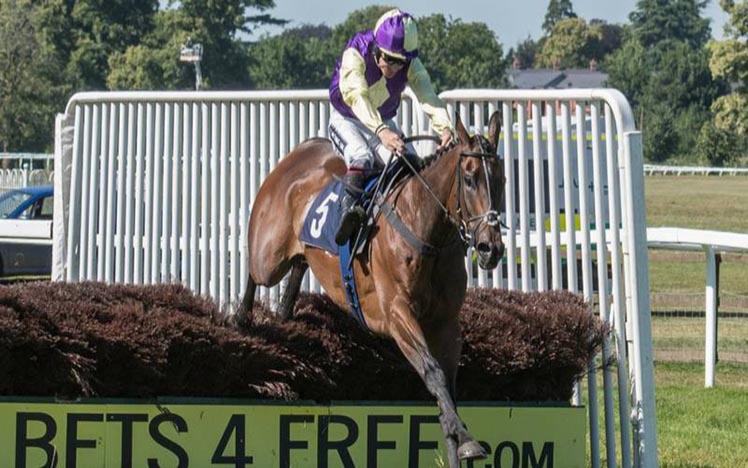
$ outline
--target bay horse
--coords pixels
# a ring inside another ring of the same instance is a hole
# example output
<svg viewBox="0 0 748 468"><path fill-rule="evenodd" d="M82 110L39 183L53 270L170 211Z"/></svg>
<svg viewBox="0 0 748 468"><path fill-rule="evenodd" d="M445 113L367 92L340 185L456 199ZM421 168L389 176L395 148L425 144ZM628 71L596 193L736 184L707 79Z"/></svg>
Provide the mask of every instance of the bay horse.
<svg viewBox="0 0 748 468"><path fill-rule="evenodd" d="M461 340L458 316L466 291L467 279L464 261L468 240L474 245L481 269L494 269L503 254L498 210L502 203L505 179L496 149L501 125L500 113L496 112L490 117L488 137L470 136L458 116L455 143L432 156L431 161L421 172L401 182L389 195L387 201L413 236L432 249L420 249L383 216L378 216L366 253L355 258L353 265L361 307L367 327L376 334L392 337L436 400L440 409L440 423L445 436L450 468L458 467L461 460L485 458L486 452L468 431L456 412L456 377L461 351ZM291 315L305 271L310 267L328 295L341 308L350 310L344 289L337 257L323 250L303 244L298 237L313 199L333 178L342 176L347 170L343 159L335 153L329 140L314 138L301 143L280 162L261 185L252 209L248 230L248 278L243 299L235 318L240 327L250 323L256 285L273 286L291 271L278 313L284 319Z"/></svg>

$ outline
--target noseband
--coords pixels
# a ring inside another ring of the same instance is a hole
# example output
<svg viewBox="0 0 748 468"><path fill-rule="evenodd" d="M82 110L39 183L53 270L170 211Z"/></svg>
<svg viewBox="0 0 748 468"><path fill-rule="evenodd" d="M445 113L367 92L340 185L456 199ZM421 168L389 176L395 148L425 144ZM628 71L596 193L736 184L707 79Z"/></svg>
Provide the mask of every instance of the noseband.
<svg viewBox="0 0 748 468"><path fill-rule="evenodd" d="M474 216L462 207L464 195L462 184L462 171L461 164L458 160L456 171L458 190L456 213L458 220L451 214L448 209L438 198L428 183L412 165L408 158L402 158L419 181L438 204L450 222L456 226L463 244L467 246L472 246L478 229L483 222L492 227L499 225L505 226L500 221L500 213L494 206L494 197L492 196L487 161L498 156L487 149L487 142L480 138L481 151L464 151L459 154L460 158L466 158L471 157L480 159L483 167L489 199L489 209L482 214ZM440 139L434 136L414 136L405 139L406 143L414 141L430 140L440 144ZM441 152L446 152L458 144L453 141L448 147L444 148ZM477 222L472 232L469 228L471 224ZM437 154L433 154L424 159L434 158Z"/></svg>

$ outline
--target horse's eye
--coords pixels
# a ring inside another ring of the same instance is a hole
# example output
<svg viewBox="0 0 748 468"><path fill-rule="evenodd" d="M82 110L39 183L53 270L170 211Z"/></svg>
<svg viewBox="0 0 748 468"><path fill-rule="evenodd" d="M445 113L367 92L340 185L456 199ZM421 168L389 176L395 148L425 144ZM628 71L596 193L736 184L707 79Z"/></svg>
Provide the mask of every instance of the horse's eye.
<svg viewBox="0 0 748 468"><path fill-rule="evenodd" d="M465 174L463 178L464 180L465 185L470 189L475 189L476 184L475 181L475 174Z"/></svg>

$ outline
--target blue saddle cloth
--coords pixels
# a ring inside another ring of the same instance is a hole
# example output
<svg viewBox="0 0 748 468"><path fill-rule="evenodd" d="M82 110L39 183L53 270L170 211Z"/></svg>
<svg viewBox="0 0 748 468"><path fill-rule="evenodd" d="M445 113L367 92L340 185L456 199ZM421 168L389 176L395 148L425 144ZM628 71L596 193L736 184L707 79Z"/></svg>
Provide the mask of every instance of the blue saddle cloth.
<svg viewBox="0 0 748 468"><path fill-rule="evenodd" d="M334 180L323 189L313 202L306 216L300 238L304 244L323 249L339 257L339 262L341 273L342 281L351 312L356 320L364 329L368 329L360 306L351 259L351 241L342 246L337 245L334 238L342 216L340 201L343 197L345 188L342 182L338 180Z"/></svg>
<svg viewBox="0 0 748 468"><path fill-rule="evenodd" d="M304 244L319 248L338 256L339 248L334 239L342 214L340 203L344 195L344 184L338 180L334 180L321 191L312 204L306 216L300 238Z"/></svg>

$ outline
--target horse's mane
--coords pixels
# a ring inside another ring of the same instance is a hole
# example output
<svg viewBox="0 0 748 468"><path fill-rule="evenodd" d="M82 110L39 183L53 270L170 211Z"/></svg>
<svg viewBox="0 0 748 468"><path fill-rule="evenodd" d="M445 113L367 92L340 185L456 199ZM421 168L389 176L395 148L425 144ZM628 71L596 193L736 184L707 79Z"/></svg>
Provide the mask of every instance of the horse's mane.
<svg viewBox="0 0 748 468"><path fill-rule="evenodd" d="M453 139L451 143L445 147L439 149L433 154L428 156L423 159L424 165L423 163L422 171L428 168L443 157L442 156L448 153L460 143L457 140ZM478 134L470 136L470 141L466 142L470 144L477 139L482 151L488 153L494 153L496 149L483 135Z"/></svg>

